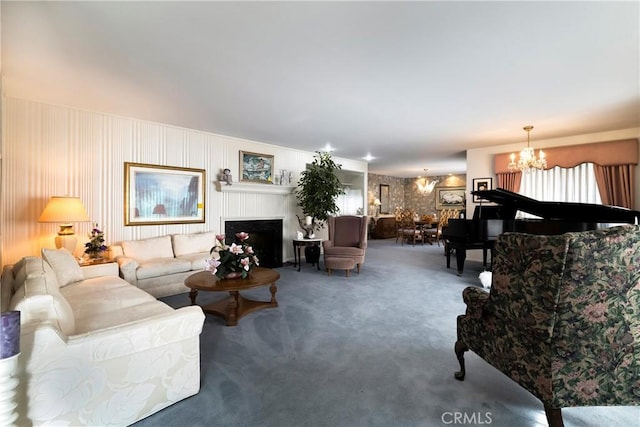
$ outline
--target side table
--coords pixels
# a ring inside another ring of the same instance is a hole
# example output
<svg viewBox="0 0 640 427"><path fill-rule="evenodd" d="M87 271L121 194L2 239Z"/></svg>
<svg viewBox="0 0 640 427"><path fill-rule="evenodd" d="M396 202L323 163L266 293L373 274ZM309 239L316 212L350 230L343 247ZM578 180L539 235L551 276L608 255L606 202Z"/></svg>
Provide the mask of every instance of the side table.
<svg viewBox="0 0 640 427"><path fill-rule="evenodd" d="M297 266L298 271L300 271L301 265L301 248L309 246L319 246L323 240L319 238L307 239L293 239L294 257L294 268ZM316 264L318 272L320 270L319 261L319 256L318 259L312 260L312 264Z"/></svg>

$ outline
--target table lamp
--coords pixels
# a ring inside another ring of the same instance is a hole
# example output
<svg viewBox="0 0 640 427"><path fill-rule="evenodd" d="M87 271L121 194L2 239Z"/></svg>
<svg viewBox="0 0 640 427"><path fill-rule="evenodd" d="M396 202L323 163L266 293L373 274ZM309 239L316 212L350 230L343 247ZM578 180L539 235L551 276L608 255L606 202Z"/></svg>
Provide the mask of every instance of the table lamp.
<svg viewBox="0 0 640 427"><path fill-rule="evenodd" d="M77 238L75 237L72 222L89 222L89 218L81 201L78 197L60 196L52 196L42 213L38 221L42 223L61 223L58 235L55 239L55 244L58 249L63 248L67 249L72 254L77 246Z"/></svg>

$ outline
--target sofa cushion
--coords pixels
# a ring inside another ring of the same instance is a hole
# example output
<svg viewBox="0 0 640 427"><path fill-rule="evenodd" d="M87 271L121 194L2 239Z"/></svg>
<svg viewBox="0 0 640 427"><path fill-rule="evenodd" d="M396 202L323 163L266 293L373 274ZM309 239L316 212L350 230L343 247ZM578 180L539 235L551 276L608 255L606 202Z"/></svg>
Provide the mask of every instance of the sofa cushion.
<svg viewBox="0 0 640 427"><path fill-rule="evenodd" d="M10 310L19 310L21 313L21 323L25 324L33 322L37 322L50 321L63 333L68 336L73 334L75 329L75 320L73 312L69 303L59 292L57 284L50 275L43 274L39 276L32 275L25 280L23 284L12 297L10 305Z"/></svg>
<svg viewBox="0 0 640 427"><path fill-rule="evenodd" d="M188 261L191 266L190 270L203 270L206 262L206 260L211 257L208 251L207 252L203 252L190 254L181 256L177 259L184 261Z"/></svg>
<svg viewBox="0 0 640 427"><path fill-rule="evenodd" d="M101 313L111 313L123 308L131 307L140 304L151 301L156 301L154 297L142 290L129 284L122 279L111 276L104 276L84 280L84 281L60 289L60 292L70 304L73 310L78 325L84 324L85 321Z"/></svg>
<svg viewBox="0 0 640 427"><path fill-rule="evenodd" d="M55 250L51 249L43 248L41 252L43 257L51 267L55 273L60 287L63 287L75 282L82 281L84 278L80 265L70 252L65 249L59 249Z"/></svg>
<svg viewBox="0 0 640 427"><path fill-rule="evenodd" d="M14 285L14 291L23 285L26 279L34 275L39 276L43 274L51 275L50 285L58 287L59 284L56 275L51 267L43 258L32 256L26 256L18 261L13 267L13 274L15 278Z"/></svg>
<svg viewBox="0 0 640 427"><path fill-rule="evenodd" d="M191 262L187 260L172 258L170 259L163 258L159 259L154 259L143 262L140 263L136 271L136 275L137 279L144 279L184 272L191 271Z"/></svg>
<svg viewBox="0 0 640 427"><path fill-rule="evenodd" d="M172 308L162 302L153 299L138 304L121 308L114 308L110 310L89 315L83 318L79 321L75 333L78 334L89 333L93 331L116 327L122 325L144 319L172 312Z"/></svg>
<svg viewBox="0 0 640 427"><path fill-rule="evenodd" d="M216 242L216 234L213 232L202 232L204 233L182 234L177 234L172 236L173 250L175 257L179 257L185 255L203 252L209 252Z"/></svg>
<svg viewBox="0 0 640 427"><path fill-rule="evenodd" d="M170 236L162 236L160 237L127 241L122 242L123 251L125 256L141 262L158 258L173 258L174 256Z"/></svg>

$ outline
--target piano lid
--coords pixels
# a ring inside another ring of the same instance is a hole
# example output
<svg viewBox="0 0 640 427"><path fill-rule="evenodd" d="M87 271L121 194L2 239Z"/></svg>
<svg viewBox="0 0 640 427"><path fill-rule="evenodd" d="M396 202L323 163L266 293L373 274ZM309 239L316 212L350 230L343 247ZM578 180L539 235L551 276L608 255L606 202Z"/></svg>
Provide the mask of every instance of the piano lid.
<svg viewBox="0 0 640 427"><path fill-rule="evenodd" d="M501 188L491 190L471 191L473 195L485 200L502 205L506 211L514 214L518 210L549 220L607 223L626 223L637 224L640 219L640 212L620 207L594 204L562 202L545 202L530 198Z"/></svg>

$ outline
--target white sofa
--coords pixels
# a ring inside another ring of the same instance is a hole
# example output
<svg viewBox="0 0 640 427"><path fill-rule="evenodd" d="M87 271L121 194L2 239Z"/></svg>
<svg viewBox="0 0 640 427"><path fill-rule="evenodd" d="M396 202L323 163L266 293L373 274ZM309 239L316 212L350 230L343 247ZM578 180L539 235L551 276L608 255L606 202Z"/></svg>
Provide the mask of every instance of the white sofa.
<svg viewBox="0 0 640 427"><path fill-rule="evenodd" d="M196 271L201 271L205 265L205 261L209 256L210 249L214 246L216 241L214 232L204 232L189 234L179 234L136 240L124 241L119 245L113 245L109 247L110 257L116 261L120 268L120 275L128 282L156 297L161 297L190 291L184 284L184 279Z"/></svg>
<svg viewBox="0 0 640 427"><path fill-rule="evenodd" d="M18 393L19 413L18 425L128 425L198 392L200 388L200 366L199 339L205 316L198 305L174 309L118 277L118 266L114 263L81 267L66 250L43 249L41 257L25 257L13 266L3 268L1 283L2 310L19 310L21 314L20 368Z"/></svg>

